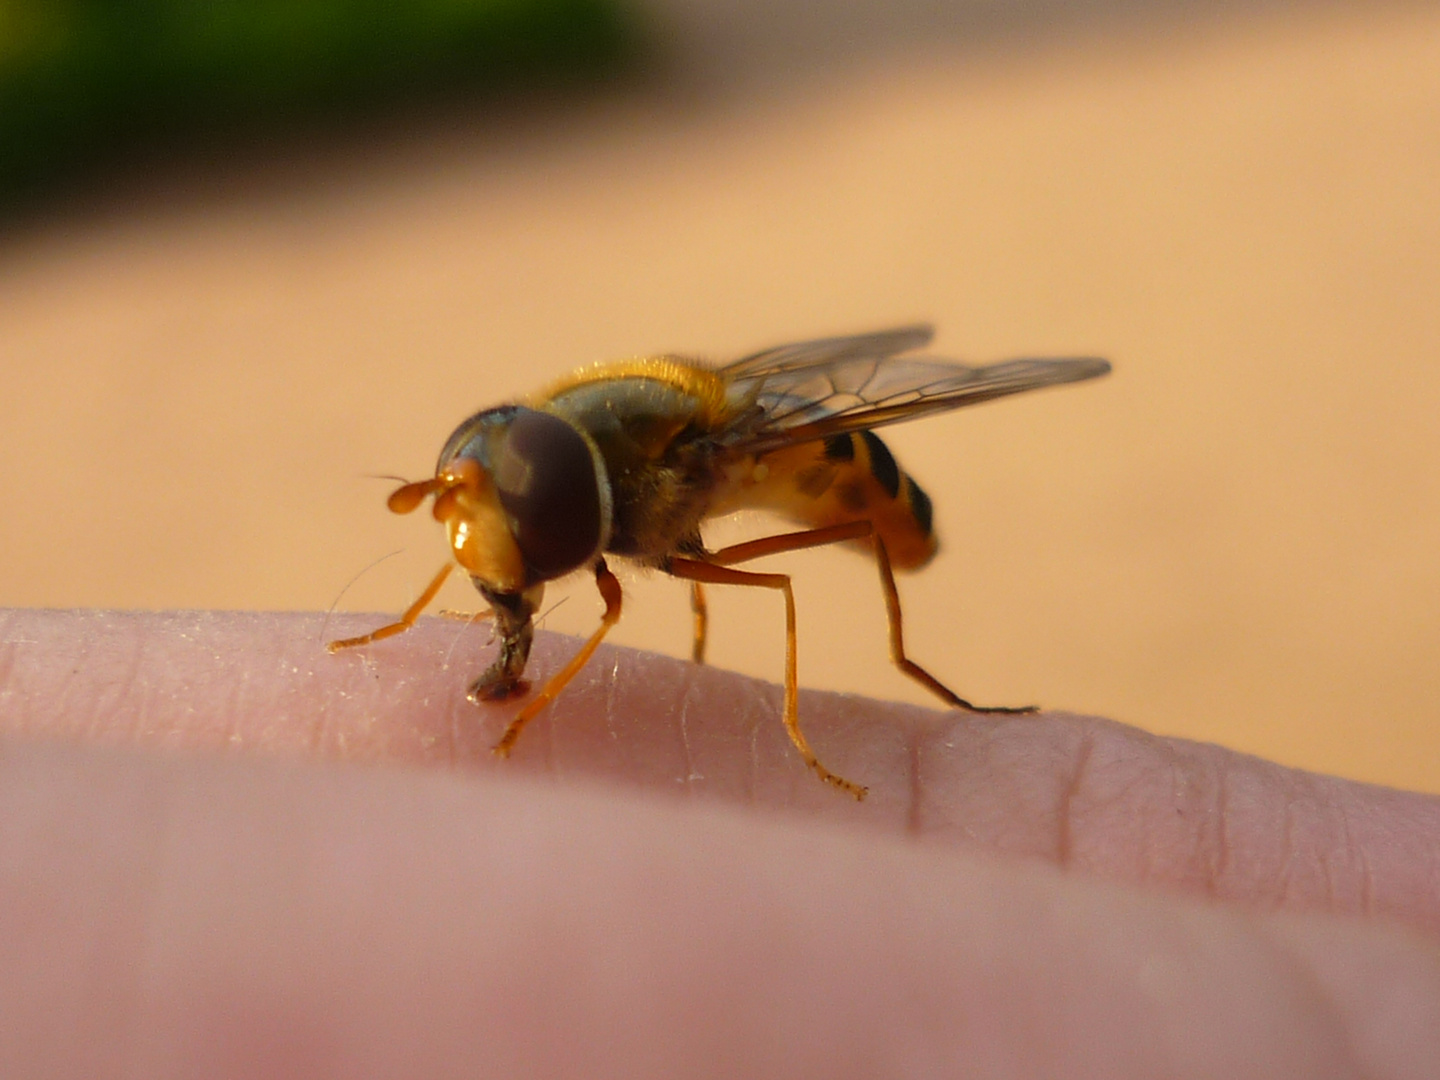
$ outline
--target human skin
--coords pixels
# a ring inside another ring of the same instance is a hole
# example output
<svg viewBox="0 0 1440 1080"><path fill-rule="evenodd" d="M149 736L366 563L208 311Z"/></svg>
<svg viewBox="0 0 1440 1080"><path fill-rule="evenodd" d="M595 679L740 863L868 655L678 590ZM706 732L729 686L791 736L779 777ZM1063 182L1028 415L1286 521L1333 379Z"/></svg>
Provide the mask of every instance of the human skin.
<svg viewBox="0 0 1440 1080"><path fill-rule="evenodd" d="M487 752L515 706L472 707L463 689L485 660L484 629L428 619L400 638L334 657L320 643L370 625L354 616L66 613L11 611L0 620L0 1076L166 1077L583 1076L1431 1077L1440 1073L1440 800L1322 777L1084 716L985 717L804 693L801 720L825 763L871 789L859 805L818 781L799 761L780 727L776 687L661 657L610 648L526 731L507 762ZM537 681L561 663L575 642L541 634L530 668Z"/></svg>

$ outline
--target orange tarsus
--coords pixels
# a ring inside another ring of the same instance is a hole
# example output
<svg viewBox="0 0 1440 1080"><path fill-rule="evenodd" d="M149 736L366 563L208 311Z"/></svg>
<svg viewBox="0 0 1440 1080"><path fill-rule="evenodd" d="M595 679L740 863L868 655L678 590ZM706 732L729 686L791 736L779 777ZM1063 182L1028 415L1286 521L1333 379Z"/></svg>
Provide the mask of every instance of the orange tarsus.
<svg viewBox="0 0 1440 1080"><path fill-rule="evenodd" d="M948 704L974 713L1020 715L1038 712L1038 706L978 706L959 696L906 656L903 641L902 618L898 592L886 547L878 534L872 537L886 604L892 662L903 672L925 687Z"/></svg>
<svg viewBox="0 0 1440 1080"><path fill-rule="evenodd" d="M455 565L448 561L436 575L423 593L402 615L398 620L360 637L336 640L327 644L326 649L332 654L342 649L360 646L399 634L411 628L423 610L435 598Z"/></svg>
<svg viewBox="0 0 1440 1080"><path fill-rule="evenodd" d="M694 620L692 648L692 662L704 665L708 631L708 607L702 584L697 581L691 581L691 603Z"/></svg>

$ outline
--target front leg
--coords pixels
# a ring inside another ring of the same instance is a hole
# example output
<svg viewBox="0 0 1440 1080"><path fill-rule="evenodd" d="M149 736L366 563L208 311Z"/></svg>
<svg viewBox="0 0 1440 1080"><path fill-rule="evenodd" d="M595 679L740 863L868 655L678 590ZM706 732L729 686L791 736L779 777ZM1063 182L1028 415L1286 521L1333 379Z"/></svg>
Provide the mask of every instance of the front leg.
<svg viewBox="0 0 1440 1080"><path fill-rule="evenodd" d="M492 606L497 636L501 639L499 655L489 668L471 684L467 696L472 703L478 704L484 701L499 701L525 693L529 687L523 676L533 641L533 616L543 600L544 585L538 585L519 593L502 593L493 591L472 577L478 590Z"/></svg>

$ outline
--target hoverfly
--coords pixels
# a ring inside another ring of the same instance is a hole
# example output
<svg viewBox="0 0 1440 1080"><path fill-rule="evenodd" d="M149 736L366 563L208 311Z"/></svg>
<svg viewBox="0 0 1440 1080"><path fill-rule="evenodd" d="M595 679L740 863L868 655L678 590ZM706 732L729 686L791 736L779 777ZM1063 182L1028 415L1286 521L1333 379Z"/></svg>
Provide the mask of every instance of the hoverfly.
<svg viewBox="0 0 1440 1080"><path fill-rule="evenodd" d="M465 420L446 441L433 477L400 486L387 500L391 511L408 514L433 495L432 515L446 526L452 558L400 619L363 636L329 643L330 652L382 639L410 628L458 564L493 610L500 654L468 690L471 702L505 699L528 689L522 678L546 582L588 568L605 603L600 625L570 661L512 719L493 751L507 757L525 725L575 677L621 614L622 591L605 558L617 555L690 582L694 618L693 659L703 663L707 625L704 585L741 585L778 590L786 603L786 656L782 721L798 753L820 778L860 800L867 789L831 772L816 758L799 726L795 603L788 575L737 570L735 565L768 555L842 542L863 548L875 556L887 607L892 659L898 667L951 706L978 712L1030 712L1034 707L975 707L905 656L900 606L892 569L919 569L937 552L930 500L870 429L1023 391L1102 376L1111 366L1099 358L1017 359L978 368L909 353L931 341L931 327L915 326L873 333L808 341L769 348L718 367L670 354L604 363L580 370L527 400L486 409ZM712 551L702 541L703 521L749 507L775 511L805 528Z"/></svg>

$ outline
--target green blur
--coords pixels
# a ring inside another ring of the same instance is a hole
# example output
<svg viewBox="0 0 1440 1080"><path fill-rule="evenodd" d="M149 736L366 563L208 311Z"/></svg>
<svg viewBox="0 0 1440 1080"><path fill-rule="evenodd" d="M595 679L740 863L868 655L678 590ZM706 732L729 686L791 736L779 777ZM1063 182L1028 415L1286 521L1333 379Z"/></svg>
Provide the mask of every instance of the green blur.
<svg viewBox="0 0 1440 1080"><path fill-rule="evenodd" d="M630 18L610 0L97 0L0 0L0 200L42 192L51 183L135 150L150 151L203 138L279 130L301 124L357 117L419 100L542 84L585 82L614 70L632 53L635 36Z"/></svg>

